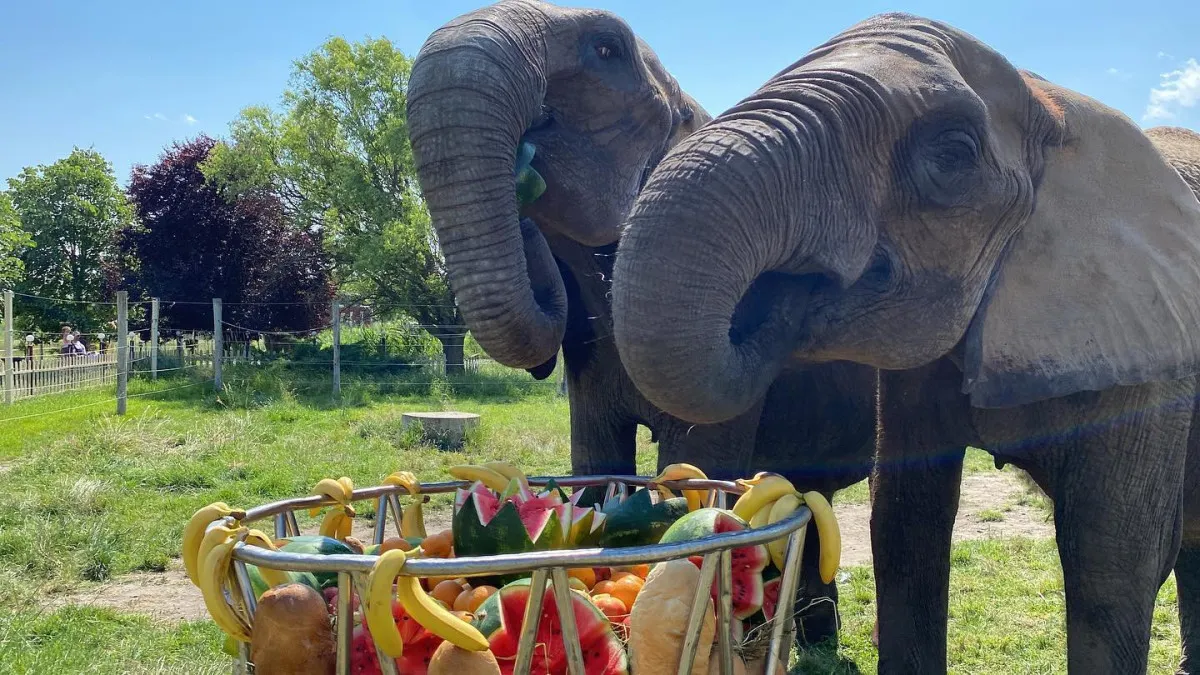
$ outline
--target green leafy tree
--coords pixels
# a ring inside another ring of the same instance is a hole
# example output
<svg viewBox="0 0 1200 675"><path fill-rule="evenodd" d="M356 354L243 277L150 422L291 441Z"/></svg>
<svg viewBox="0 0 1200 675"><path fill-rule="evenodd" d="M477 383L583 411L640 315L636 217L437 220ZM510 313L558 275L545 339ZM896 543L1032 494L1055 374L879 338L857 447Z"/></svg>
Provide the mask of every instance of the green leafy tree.
<svg viewBox="0 0 1200 675"><path fill-rule="evenodd" d="M357 43L335 37L297 62L279 112L262 107L246 108L231 126L231 142L214 148L203 168L207 176L226 189L241 193L264 190L279 196L290 219L298 226L319 232L334 258L336 278L343 293L370 304L383 316L408 314L441 342L449 373L462 370L465 330L448 284L445 267L417 182L408 135L405 108L411 60L384 38Z"/></svg>
<svg viewBox="0 0 1200 675"><path fill-rule="evenodd" d="M21 258L24 251L32 245L32 239L21 227L21 223L10 197L5 192L0 192L0 288L13 288L23 275L24 263Z"/></svg>
<svg viewBox="0 0 1200 675"><path fill-rule="evenodd" d="M76 148L69 156L51 164L25 168L17 177L9 179L9 193L24 231L31 237L34 244L23 253L24 277L16 288L21 292L76 301L110 299L115 281L119 279L120 259L117 234L132 224L131 211L124 193L118 185L110 163L96 151ZM93 324L108 320L112 309L86 304L41 303L29 307L37 316L37 323L44 330L54 330L61 322Z"/></svg>

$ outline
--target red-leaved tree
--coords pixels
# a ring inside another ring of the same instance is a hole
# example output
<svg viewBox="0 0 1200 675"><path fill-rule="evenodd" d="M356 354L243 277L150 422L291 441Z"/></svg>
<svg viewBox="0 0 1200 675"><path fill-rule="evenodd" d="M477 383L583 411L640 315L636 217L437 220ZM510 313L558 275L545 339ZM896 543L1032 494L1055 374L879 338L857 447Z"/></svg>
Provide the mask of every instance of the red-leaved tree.
<svg viewBox="0 0 1200 675"><path fill-rule="evenodd" d="M293 227L284 216L280 202L273 194L257 192L227 198L206 181L199 167L217 142L203 135L193 140L173 144L153 166L139 165L133 169L128 194L139 224L123 232L122 245L133 262L125 272L126 281L140 296L163 298L160 322L165 328L211 330L213 326L210 298L223 299L223 317L227 323L257 330L304 330L328 324L333 288L330 278L330 261L316 235ZM191 301L199 304L170 303L171 299Z"/></svg>

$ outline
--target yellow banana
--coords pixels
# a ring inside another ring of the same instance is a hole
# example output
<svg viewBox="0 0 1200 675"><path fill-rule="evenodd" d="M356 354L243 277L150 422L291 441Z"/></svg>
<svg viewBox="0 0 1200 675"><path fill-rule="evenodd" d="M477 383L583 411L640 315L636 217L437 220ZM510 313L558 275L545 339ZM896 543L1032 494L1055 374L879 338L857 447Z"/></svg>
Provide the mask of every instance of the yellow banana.
<svg viewBox="0 0 1200 675"><path fill-rule="evenodd" d="M422 498L417 497L413 502L403 509L401 521L401 535L406 538L415 537L423 539L427 536L423 518L423 509Z"/></svg>
<svg viewBox="0 0 1200 675"><path fill-rule="evenodd" d="M351 501L354 487L352 480L349 477L343 476L336 481L343 487L345 497L345 501Z"/></svg>
<svg viewBox="0 0 1200 675"><path fill-rule="evenodd" d="M202 576L202 572L201 567L206 559L211 550L231 537L235 537L240 534L241 527L230 527L224 524L219 524L209 529L205 534L201 542L197 552L197 573L198 581ZM196 586L201 586L198 582Z"/></svg>
<svg viewBox="0 0 1200 675"><path fill-rule="evenodd" d="M324 536L341 540L351 535L353 519L356 514L352 506L346 506L337 506L330 509L326 514L319 529L319 533Z"/></svg>
<svg viewBox="0 0 1200 675"><path fill-rule="evenodd" d="M483 651L489 648L487 639L473 626L455 616L425 593L416 577L399 575L406 561L406 552L394 548L379 557L369 577L366 615L368 626L378 648L393 658L401 657L403 650L403 644L391 611L391 598L392 584L395 579L397 597L407 613L424 628L463 649L471 651Z"/></svg>
<svg viewBox="0 0 1200 675"><path fill-rule="evenodd" d="M674 480L697 479L706 480L707 476L702 470L695 466L687 463L675 463L666 467L652 482L657 483ZM687 500L689 512L701 508L704 499L707 495L707 490L682 490L683 495ZM670 498L674 495L667 489L660 486L658 491L666 498Z"/></svg>
<svg viewBox="0 0 1200 675"><path fill-rule="evenodd" d="M215 502L200 509L192 516L184 530L181 553L186 572L190 580L198 586L197 573L199 548L209 525L218 519L231 516L240 521L245 515L245 511L233 509L223 502Z"/></svg>
<svg viewBox="0 0 1200 675"><path fill-rule="evenodd" d="M265 583L271 588L292 582L289 574L282 570L259 566L258 570ZM246 544L274 551L279 549L270 538L264 533L256 529L249 529L244 540Z"/></svg>
<svg viewBox="0 0 1200 675"><path fill-rule="evenodd" d="M823 583L831 583L835 577L840 563L841 544L840 529L830 504L820 492L805 492L802 498L812 513L813 519L816 525L820 542L819 570Z"/></svg>
<svg viewBox="0 0 1200 675"><path fill-rule="evenodd" d="M778 501L778 500L765 504L752 515L748 522L749 527L753 529L758 529L764 527L768 524L770 513L772 509Z"/></svg>
<svg viewBox="0 0 1200 675"><path fill-rule="evenodd" d="M521 486L527 490L529 489L529 485L528 480L524 472L510 462L504 461L493 461L482 464L482 466L496 472L509 481L513 479L517 479Z"/></svg>
<svg viewBox="0 0 1200 675"><path fill-rule="evenodd" d="M323 479L317 483L313 490L313 494L325 497L341 504L347 504L352 501L353 484L348 477L344 477L337 479L327 478ZM321 507L310 508L309 514L313 516L320 512Z"/></svg>
<svg viewBox="0 0 1200 675"><path fill-rule="evenodd" d="M747 491L742 494L735 503L732 510L734 514L748 522L762 507L775 501L784 495L797 492L794 487L786 478L777 474L767 474L759 473L754 479L746 480L739 479L736 483L748 487Z"/></svg>
<svg viewBox="0 0 1200 675"><path fill-rule="evenodd" d="M802 504L801 498L794 493L785 495L776 500L770 509L767 519L767 525L772 525L789 516ZM788 537L779 539L768 542L767 547L775 567L781 571L784 569ZM765 508L758 512L762 513Z"/></svg>
<svg viewBox="0 0 1200 675"><path fill-rule="evenodd" d="M229 577L233 548L236 542L236 534L227 537L209 550L198 570L199 584L208 612L221 630L234 639L244 642L250 642L250 628L225 599L224 586Z"/></svg>
<svg viewBox="0 0 1200 675"><path fill-rule="evenodd" d="M473 482L477 481L481 482L490 489L498 493L503 493L508 486L509 480L493 469L480 465L460 465L448 468L450 475L460 480Z"/></svg>
<svg viewBox="0 0 1200 675"><path fill-rule="evenodd" d="M419 494L421 490L421 486L415 475L407 471L399 471L391 474L384 479L384 484L387 485L404 487L409 494L414 496Z"/></svg>

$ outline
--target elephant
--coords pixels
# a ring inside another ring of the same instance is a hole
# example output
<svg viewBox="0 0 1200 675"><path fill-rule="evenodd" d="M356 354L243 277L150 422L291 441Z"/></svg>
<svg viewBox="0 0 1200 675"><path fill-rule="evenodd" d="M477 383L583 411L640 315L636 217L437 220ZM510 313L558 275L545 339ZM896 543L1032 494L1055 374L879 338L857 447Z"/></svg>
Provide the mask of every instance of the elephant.
<svg viewBox="0 0 1200 675"><path fill-rule="evenodd" d="M673 462L692 462L715 478L745 477L751 469L780 472L803 488L827 495L867 477L874 448L875 376L872 369L845 362L791 371L742 414L717 424L696 425L665 414L642 397L626 373L612 339L609 291L620 228L646 176L667 150L711 119L704 109L681 89L653 52L620 18L608 12L565 8L529 0L505 0L458 17L432 33L413 63L409 85L407 119L418 176L462 315L479 344L497 361L544 379L553 371L561 347L570 407L572 471L577 474L634 474L637 426L647 426L658 444L660 469ZM533 167L545 180L546 191L530 204L514 199L514 162L521 143L534 145ZM809 528L804 555L802 598L837 598L835 584L822 584L816 571L819 547L814 526ZM831 603L817 603L800 616L802 639L813 642L836 634L837 618ZM790 401L801 395L821 414L796 415Z"/></svg>
<svg viewBox="0 0 1200 675"><path fill-rule="evenodd" d="M1155 595L1173 569L1177 575L1184 672L1200 672L1200 434L1196 373L1200 366L1200 203L1183 178L1196 179L1196 138L1181 131L1144 132L1123 114L1014 65L975 37L942 22L896 12L869 17L816 48L673 148L653 170L627 218L614 269L612 307L616 346L630 378L651 403L684 420L717 424L754 405L785 368L844 360L876 368L879 380L871 527L876 580L880 673L945 673L950 552L965 447L979 447L1027 472L1052 500L1065 589L1068 670L1073 673L1145 673Z"/></svg>

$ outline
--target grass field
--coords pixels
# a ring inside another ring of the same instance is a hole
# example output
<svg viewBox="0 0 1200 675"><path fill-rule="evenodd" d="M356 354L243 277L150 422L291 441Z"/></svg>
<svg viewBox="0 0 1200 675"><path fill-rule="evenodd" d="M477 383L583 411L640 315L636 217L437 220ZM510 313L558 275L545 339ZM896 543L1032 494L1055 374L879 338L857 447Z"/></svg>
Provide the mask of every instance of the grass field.
<svg viewBox="0 0 1200 675"><path fill-rule="evenodd" d="M193 510L216 499L243 506L305 493L321 477L347 475L361 485L375 484L390 471L407 467L423 479L444 478L447 465L480 459L507 458L534 473L566 473L569 469L568 409L553 380L536 384L523 373L489 371L450 382L426 376L345 376L342 406L331 405L327 374L269 369L226 373L227 391L218 396L207 386L179 379L132 383L128 415L113 417L110 391L55 396L0 409L0 595L0 663L16 673L188 673L229 672L218 630L207 620L173 625L97 607L47 608L47 598L137 571L162 571L177 556L181 529ZM956 673L1065 673L1062 579L1052 541L1012 539L968 542L956 546L953 560L950 638L951 670ZM873 673L875 657L869 639L874 610L870 567L846 569L842 593L844 627L841 644L803 655L793 673ZM398 429L402 411L446 407L483 413L484 421L463 452L443 452L424 447ZM1150 672L1173 671L1178 649L1173 580L1159 594ZM650 473L656 461L646 433L640 434L639 470ZM968 471L989 471L988 457L972 452ZM865 500L863 488L856 486L838 499ZM41 414L78 406L90 406L57 414ZM433 504L445 511L449 496Z"/></svg>

